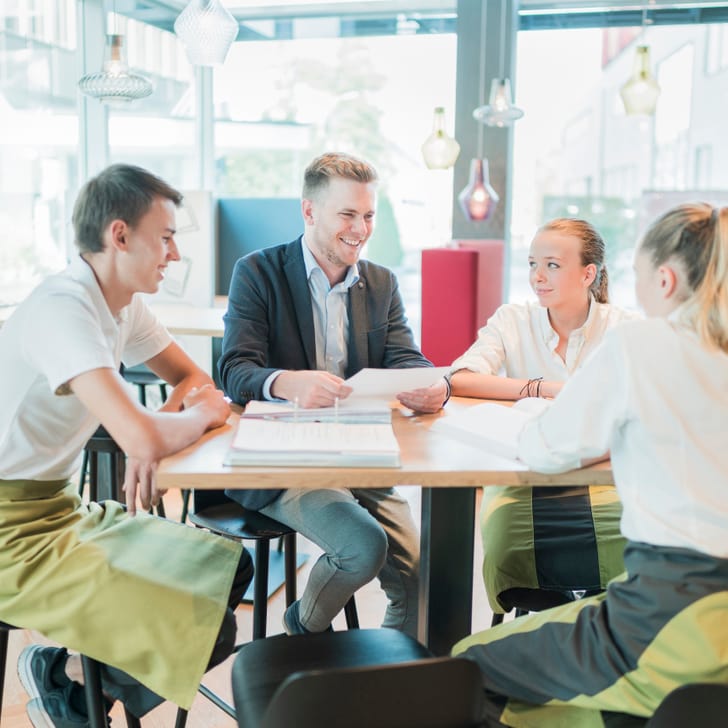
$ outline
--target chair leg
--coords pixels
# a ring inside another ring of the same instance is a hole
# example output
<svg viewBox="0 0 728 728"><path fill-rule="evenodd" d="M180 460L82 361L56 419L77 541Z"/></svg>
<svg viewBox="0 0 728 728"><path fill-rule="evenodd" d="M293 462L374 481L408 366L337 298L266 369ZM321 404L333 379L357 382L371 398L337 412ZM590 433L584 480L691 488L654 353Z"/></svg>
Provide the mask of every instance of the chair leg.
<svg viewBox="0 0 728 728"><path fill-rule="evenodd" d="M529 614L529 610L520 608L516 608L515 613L515 618L519 617L524 616Z"/></svg>
<svg viewBox="0 0 728 728"><path fill-rule="evenodd" d="M185 523L189 512L189 502L191 493L191 489L182 489L182 510L180 520L181 523Z"/></svg>
<svg viewBox="0 0 728 728"><path fill-rule="evenodd" d="M185 728L187 721L188 713L189 712L181 708L178 708L175 723L175 728Z"/></svg>
<svg viewBox="0 0 728 728"><path fill-rule="evenodd" d="M491 627L496 626L503 623L504 619L504 613L493 613L491 624Z"/></svg>
<svg viewBox="0 0 728 728"><path fill-rule="evenodd" d="M141 723L139 718L138 718L128 711L125 705L124 707L124 711L127 728L141 728Z"/></svg>
<svg viewBox="0 0 728 728"><path fill-rule="evenodd" d="M7 659L9 630L0 627L0 717L2 714L3 690Z"/></svg>
<svg viewBox="0 0 728 728"><path fill-rule="evenodd" d="M91 452L88 459L89 477L89 494L88 498L89 502L96 502L98 499L98 452Z"/></svg>
<svg viewBox="0 0 728 728"><path fill-rule="evenodd" d="M139 400L142 405L146 407L146 390L145 385L141 384L137 385L138 390Z"/></svg>
<svg viewBox="0 0 728 728"><path fill-rule="evenodd" d="M167 398L167 386L164 382L159 385L161 400L163 404L166 402Z"/></svg>
<svg viewBox="0 0 728 728"><path fill-rule="evenodd" d="M270 555L270 541L266 539L256 540L255 553L254 598L252 639L257 639L266 637L269 559Z"/></svg>
<svg viewBox="0 0 728 728"><path fill-rule="evenodd" d="M348 630L349 629L359 629L359 623L354 594L352 596L346 604L344 610Z"/></svg>
<svg viewBox="0 0 728 728"><path fill-rule="evenodd" d="M280 543L284 543L285 592L286 602L286 606L290 606L296 599L297 586L296 555L297 555L296 536L295 532L284 536L280 539Z"/></svg>
<svg viewBox="0 0 728 728"><path fill-rule="evenodd" d="M85 655L81 655L84 679L84 688L89 718L89 724L90 728L108 728L107 716L104 702L102 689L99 663Z"/></svg>
<svg viewBox="0 0 728 728"><path fill-rule="evenodd" d="M78 492L80 497L82 497L85 489L86 480L88 471L89 459L89 455L88 450L84 449L82 464L79 479L79 487Z"/></svg>

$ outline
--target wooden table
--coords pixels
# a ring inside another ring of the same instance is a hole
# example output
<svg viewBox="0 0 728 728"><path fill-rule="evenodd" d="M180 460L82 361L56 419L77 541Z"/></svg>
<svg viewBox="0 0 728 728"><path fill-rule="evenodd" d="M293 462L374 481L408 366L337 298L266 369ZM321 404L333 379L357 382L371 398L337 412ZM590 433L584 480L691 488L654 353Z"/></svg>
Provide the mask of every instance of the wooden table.
<svg viewBox="0 0 728 728"><path fill-rule="evenodd" d="M226 308L217 306L211 307L204 307L181 303L151 303L150 308L169 332L176 335L192 335L214 337L222 337L224 332L222 317ZM10 316L17 306L0 306L0 328Z"/></svg>
<svg viewBox="0 0 728 728"><path fill-rule="evenodd" d="M417 415L405 409L393 411L393 425L401 450L402 468L325 468L224 466L223 459L232 437L237 415L233 415L227 425L205 435L194 445L162 461L157 476L161 488L262 488L377 487L409 485L422 486L420 610L420 640L436 654L446 654L456 641L470 633L472 612L473 547L475 535L475 487L496 485L560 485L611 484L613 480L609 462L555 476L530 472L522 463L502 459L429 429L437 419L482 401L454 397L444 410L434 415Z"/></svg>

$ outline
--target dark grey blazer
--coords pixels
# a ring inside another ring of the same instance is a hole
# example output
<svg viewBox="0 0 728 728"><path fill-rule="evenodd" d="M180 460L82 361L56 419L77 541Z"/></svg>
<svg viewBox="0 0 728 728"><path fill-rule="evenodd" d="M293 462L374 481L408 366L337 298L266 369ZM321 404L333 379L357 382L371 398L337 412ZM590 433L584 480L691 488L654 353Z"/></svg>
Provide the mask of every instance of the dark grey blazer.
<svg viewBox="0 0 728 728"><path fill-rule="evenodd" d="M252 399L263 399L263 384L270 374L278 369L311 370L316 368L315 337L312 308L300 238L295 241L253 252L237 261L231 279L228 308L224 318L225 328L219 370L224 391L235 403L243 404ZM396 278L387 268L363 260L359 262L360 279L349 291L348 303L349 323L349 338L347 378L363 368L397 368L433 366L419 351L407 322ZM275 499L280 491L246 491L232 491L228 494L249 508L260 508Z"/></svg>

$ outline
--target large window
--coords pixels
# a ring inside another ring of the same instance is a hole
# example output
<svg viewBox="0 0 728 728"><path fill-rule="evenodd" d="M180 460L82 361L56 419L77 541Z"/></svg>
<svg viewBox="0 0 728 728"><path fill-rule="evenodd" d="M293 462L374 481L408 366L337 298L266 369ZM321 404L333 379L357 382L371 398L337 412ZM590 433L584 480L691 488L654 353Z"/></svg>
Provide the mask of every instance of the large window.
<svg viewBox="0 0 728 728"><path fill-rule="evenodd" d="M514 129L513 213L510 299L523 300L530 297L526 260L528 247L538 225L556 216L581 216L593 222L607 241L611 298L618 305L634 307L632 264L634 247L646 225L666 208L681 201L697 199L728 205L728 152L722 120L728 112L728 65L723 64L722 45L725 34L721 26L681 25L630 29L525 31L518 34L517 99L527 113ZM654 116L626 116L618 91L630 74L637 44L650 46L652 70L662 88Z"/></svg>
<svg viewBox="0 0 728 728"><path fill-rule="evenodd" d="M78 128L75 99L76 39L74 0L48 0L44 2L6 2L0 5L0 158L0 305L16 303L44 276L64 266L70 238L69 224L72 199L78 186L77 158Z"/></svg>

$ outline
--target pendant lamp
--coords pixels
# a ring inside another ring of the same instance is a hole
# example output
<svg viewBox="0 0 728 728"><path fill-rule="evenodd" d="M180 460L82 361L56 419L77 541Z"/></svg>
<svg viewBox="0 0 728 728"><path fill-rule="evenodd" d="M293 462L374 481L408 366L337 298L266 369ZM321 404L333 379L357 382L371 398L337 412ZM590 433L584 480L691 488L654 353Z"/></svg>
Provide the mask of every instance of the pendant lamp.
<svg viewBox="0 0 728 728"><path fill-rule="evenodd" d="M458 195L458 201L462 211L466 218L471 221L485 221L491 217L500 198L490 184L488 160L483 157L483 124L478 127L477 150L477 157L471 160L469 182ZM480 81L479 85L481 108L483 104L485 63L485 32L487 24L487 11L488 3L484 1L481 19L480 46Z"/></svg>
<svg viewBox="0 0 728 728"><path fill-rule="evenodd" d="M489 167L487 159L477 158L471 160L469 183L459 194L458 200L463 212L468 219L475 221L484 221L489 219L496 208L499 198L489 181Z"/></svg>
<svg viewBox="0 0 728 728"><path fill-rule="evenodd" d="M107 59L104 63L102 71L85 75L79 80L78 85L81 92L104 103L112 105L122 105L137 99L145 98L151 94L153 90L152 83L145 77L130 71L125 59L125 50L123 44L123 36L119 34L111 34L107 36L106 47Z"/></svg>
<svg viewBox="0 0 728 728"><path fill-rule="evenodd" d="M660 92L660 88L650 69L649 47L645 45L639 45L636 49L632 75L620 89L620 93L627 115L650 115L654 114L658 97Z"/></svg>
<svg viewBox="0 0 728 728"><path fill-rule="evenodd" d="M501 18L499 78L492 79L490 92L488 105L481 105L473 111L473 116L476 120L489 126L502 127L509 127L524 115L524 111L513 104L510 79L504 77L505 69L506 23L506 11L507 5L501 5Z"/></svg>
<svg viewBox="0 0 728 728"><path fill-rule="evenodd" d="M454 165L460 152L460 146L458 142L447 134L445 130L445 111L443 107L436 107L434 111L433 130L421 147L423 158L428 169L448 169Z"/></svg>
<svg viewBox="0 0 728 728"><path fill-rule="evenodd" d="M238 34L239 28L238 23L230 12L221 4L220 0L191 0L174 22L174 31L183 43L190 64L202 66L213 66L223 64L230 48Z"/></svg>
<svg viewBox="0 0 728 728"><path fill-rule="evenodd" d="M488 105L480 106L473 111L473 116L476 120L489 126L502 127L510 126L515 121L524 116L524 111L513 104L512 99L510 80L506 78L492 79Z"/></svg>

